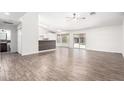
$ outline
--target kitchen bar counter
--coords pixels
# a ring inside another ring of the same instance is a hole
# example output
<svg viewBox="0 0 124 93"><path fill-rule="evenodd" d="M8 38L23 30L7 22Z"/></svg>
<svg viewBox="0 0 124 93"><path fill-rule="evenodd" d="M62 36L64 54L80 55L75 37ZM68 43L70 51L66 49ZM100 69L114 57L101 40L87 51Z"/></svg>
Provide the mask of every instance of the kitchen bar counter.
<svg viewBox="0 0 124 93"><path fill-rule="evenodd" d="M56 40L39 40L38 43L39 47L39 51L47 50L51 49L55 49L56 47Z"/></svg>

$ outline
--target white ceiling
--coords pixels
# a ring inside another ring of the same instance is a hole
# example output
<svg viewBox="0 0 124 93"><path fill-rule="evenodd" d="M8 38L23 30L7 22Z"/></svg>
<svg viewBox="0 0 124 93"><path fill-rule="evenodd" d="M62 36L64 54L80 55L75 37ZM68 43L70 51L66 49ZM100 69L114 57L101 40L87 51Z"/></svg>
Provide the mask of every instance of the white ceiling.
<svg viewBox="0 0 124 93"><path fill-rule="evenodd" d="M72 17L73 12L41 12L40 14L39 12L40 18L40 23L39 23L41 27L45 27L43 28L54 31L72 31L85 29L89 28L105 26L116 25L122 24L122 21L124 13L122 12L96 12L96 15L89 15L89 12L80 12L76 13L79 14L79 17L86 17L86 19L74 20L67 19L66 17ZM10 15L5 15L5 12L0 12L0 24L4 24L1 22L6 21L14 23L14 25L17 25L19 21L18 21L20 17L24 15L26 13L24 12L10 12Z"/></svg>
<svg viewBox="0 0 124 93"><path fill-rule="evenodd" d="M17 25L19 22L19 18L25 14L25 12L0 12L0 24L4 25L3 21L15 23L12 25ZM5 14L8 13L9 13L9 15Z"/></svg>
<svg viewBox="0 0 124 93"><path fill-rule="evenodd" d="M43 27L49 30L58 31L69 31L80 30L89 28L98 27L104 26L117 25L122 24L122 21L124 13L120 12L96 12L96 15L89 15L89 12L80 12L79 14L79 12L77 13L81 16L79 17L86 17L86 19L74 20L67 19L66 17L72 17L72 14L74 13L70 12L43 12L38 14L40 14L40 23L41 27Z"/></svg>
<svg viewBox="0 0 124 93"><path fill-rule="evenodd" d="M24 15L25 12L8 12L11 14L9 15L4 14L7 12L0 12L0 18L5 19L13 20L17 21L20 17Z"/></svg>

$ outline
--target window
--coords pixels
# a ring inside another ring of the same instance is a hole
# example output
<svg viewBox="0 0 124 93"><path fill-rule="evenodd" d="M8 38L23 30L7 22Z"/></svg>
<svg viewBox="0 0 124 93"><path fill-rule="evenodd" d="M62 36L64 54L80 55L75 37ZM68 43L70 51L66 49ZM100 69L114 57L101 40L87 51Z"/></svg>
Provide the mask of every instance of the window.
<svg viewBox="0 0 124 93"><path fill-rule="evenodd" d="M10 30L0 29L0 40L10 40L11 38L10 34L11 34Z"/></svg>
<svg viewBox="0 0 124 93"><path fill-rule="evenodd" d="M57 34L57 43L61 43L68 44L69 40L68 42L69 38L69 34Z"/></svg>
<svg viewBox="0 0 124 93"><path fill-rule="evenodd" d="M68 34L63 34L61 35L62 37L62 43L68 43Z"/></svg>
<svg viewBox="0 0 124 93"><path fill-rule="evenodd" d="M5 33L0 33L0 40L6 40L7 38L7 34Z"/></svg>

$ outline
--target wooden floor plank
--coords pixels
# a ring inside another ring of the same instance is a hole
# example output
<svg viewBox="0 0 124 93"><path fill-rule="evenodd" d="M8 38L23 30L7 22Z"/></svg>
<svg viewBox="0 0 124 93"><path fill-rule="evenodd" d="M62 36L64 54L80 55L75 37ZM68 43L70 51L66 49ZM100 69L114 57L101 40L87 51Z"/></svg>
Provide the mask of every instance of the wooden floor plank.
<svg viewBox="0 0 124 93"><path fill-rule="evenodd" d="M85 80L92 81L110 81L108 80L117 81L124 80L124 60L121 54L117 53L112 53L102 52L87 50L77 49L61 48L57 48L56 51L31 55L25 56L20 56L19 54L13 53L0 53L0 80L2 81L6 80L13 81L40 81L46 80L49 81L72 81L70 80L76 81L80 81L78 80L85 81Z"/></svg>

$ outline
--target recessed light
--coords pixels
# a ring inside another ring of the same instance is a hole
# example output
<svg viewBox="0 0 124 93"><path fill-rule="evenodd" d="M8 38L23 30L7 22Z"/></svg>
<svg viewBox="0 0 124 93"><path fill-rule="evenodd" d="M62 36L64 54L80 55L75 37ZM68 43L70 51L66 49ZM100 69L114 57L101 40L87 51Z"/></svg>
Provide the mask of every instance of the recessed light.
<svg viewBox="0 0 124 93"><path fill-rule="evenodd" d="M3 13L6 15L10 15L10 13L8 12Z"/></svg>

